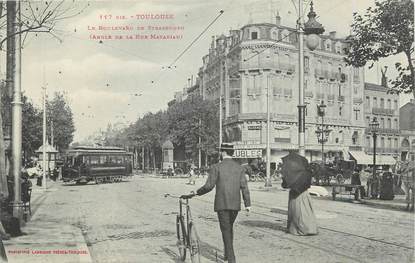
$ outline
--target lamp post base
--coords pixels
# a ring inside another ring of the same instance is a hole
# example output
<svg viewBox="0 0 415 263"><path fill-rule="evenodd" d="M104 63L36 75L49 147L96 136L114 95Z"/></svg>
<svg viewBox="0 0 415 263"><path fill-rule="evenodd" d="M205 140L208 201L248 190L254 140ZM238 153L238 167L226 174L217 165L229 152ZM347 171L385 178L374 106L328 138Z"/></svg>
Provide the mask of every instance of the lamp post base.
<svg viewBox="0 0 415 263"><path fill-rule="evenodd" d="M12 202L11 205L13 209L12 208L13 213L13 217L18 218L20 223L21 221L22 223L23 213L23 202L19 201L17 202Z"/></svg>
<svg viewBox="0 0 415 263"><path fill-rule="evenodd" d="M272 187L272 183L270 178L266 178L265 183L265 187Z"/></svg>

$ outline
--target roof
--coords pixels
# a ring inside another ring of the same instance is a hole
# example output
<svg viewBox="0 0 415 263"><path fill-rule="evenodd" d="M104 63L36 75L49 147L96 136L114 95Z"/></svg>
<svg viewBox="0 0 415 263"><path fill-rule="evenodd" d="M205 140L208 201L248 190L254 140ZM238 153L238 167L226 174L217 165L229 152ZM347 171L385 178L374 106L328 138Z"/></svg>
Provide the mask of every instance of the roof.
<svg viewBox="0 0 415 263"><path fill-rule="evenodd" d="M164 142L162 146L162 148L166 149L164 148L172 149L174 148L173 143L169 140L168 140Z"/></svg>
<svg viewBox="0 0 415 263"><path fill-rule="evenodd" d="M368 165L373 165L373 155L369 155L362 151L349 151L349 154L355 159L357 164ZM384 155L378 155L377 153L376 158L376 165L393 165L397 162L396 161L392 156Z"/></svg>
<svg viewBox="0 0 415 263"><path fill-rule="evenodd" d="M385 87L384 86L372 83L369 83L365 82L364 85L364 89L378 91L386 92L390 89L389 88Z"/></svg>
<svg viewBox="0 0 415 263"><path fill-rule="evenodd" d="M45 146L45 152L50 153L58 153L58 151L51 145L47 143ZM44 145L43 145L35 152L38 153L43 153L44 147Z"/></svg>
<svg viewBox="0 0 415 263"><path fill-rule="evenodd" d="M105 154L111 153L124 154L130 154L122 148L118 147L106 146L108 147L102 147L82 146L76 146L78 147L74 147L67 150L67 153L75 153L79 154L84 153Z"/></svg>

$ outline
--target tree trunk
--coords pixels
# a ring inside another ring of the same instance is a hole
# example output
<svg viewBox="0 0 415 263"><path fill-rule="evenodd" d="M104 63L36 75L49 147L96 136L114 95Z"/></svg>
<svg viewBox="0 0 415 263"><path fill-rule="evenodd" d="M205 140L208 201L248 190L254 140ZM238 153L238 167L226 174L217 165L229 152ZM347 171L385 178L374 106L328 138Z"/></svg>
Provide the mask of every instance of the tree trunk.
<svg viewBox="0 0 415 263"><path fill-rule="evenodd" d="M155 151L154 147L152 152L153 158L153 172L156 173L156 160L155 155Z"/></svg>
<svg viewBox="0 0 415 263"><path fill-rule="evenodd" d="M412 79L412 93L414 100L415 98L415 72L414 65L412 63L411 55L411 51L409 50L404 52L407 57L409 67Z"/></svg>

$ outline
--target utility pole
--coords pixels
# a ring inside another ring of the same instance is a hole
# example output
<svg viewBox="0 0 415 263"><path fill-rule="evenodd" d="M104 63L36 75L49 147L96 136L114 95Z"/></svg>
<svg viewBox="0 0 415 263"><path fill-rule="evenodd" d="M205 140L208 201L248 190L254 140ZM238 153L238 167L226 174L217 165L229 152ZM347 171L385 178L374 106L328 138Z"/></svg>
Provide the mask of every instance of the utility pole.
<svg viewBox="0 0 415 263"><path fill-rule="evenodd" d="M303 42L304 33L303 26L304 28L303 9L303 0L299 0L298 3L299 3L298 7L299 11L298 24L298 28L299 50L299 95L298 114L299 118L298 127L298 138L299 154L305 157L305 116L304 93L304 40Z"/></svg>
<svg viewBox="0 0 415 263"><path fill-rule="evenodd" d="M43 88L43 150L42 154L43 162L43 184L45 192L47 190L46 173L47 173L46 166L46 83Z"/></svg>
<svg viewBox="0 0 415 263"><path fill-rule="evenodd" d="M21 89L21 34L18 34L17 42L18 46L17 54L16 51L16 42L14 45L14 59L15 67L12 73L15 77L12 87L13 87L12 116L12 173L14 180L14 193L13 212L13 216L19 219L19 223L22 219L21 200L21 185L20 181L22 156L21 157L22 145L22 112ZM16 31L20 32L21 28L20 5L20 1L18 1L19 9L19 19L16 24L16 1L13 5L8 5L8 13L11 12L10 19L13 20L13 30L16 34ZM17 41L15 37L13 41ZM16 54L18 59L16 61Z"/></svg>

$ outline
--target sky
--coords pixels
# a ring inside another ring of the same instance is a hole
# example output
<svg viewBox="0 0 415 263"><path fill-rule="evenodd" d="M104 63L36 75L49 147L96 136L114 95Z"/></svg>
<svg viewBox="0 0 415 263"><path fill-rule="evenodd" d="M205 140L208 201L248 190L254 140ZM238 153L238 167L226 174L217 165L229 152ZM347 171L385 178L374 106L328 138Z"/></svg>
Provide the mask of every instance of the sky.
<svg viewBox="0 0 415 263"><path fill-rule="evenodd" d="M172 100L175 92L183 89L192 75L196 77L199 68L202 64L202 58L208 51L213 35L228 34L230 29L238 29L249 22L273 22L277 11L282 19L281 25L295 27L297 0L153 0L115 1L70 1L66 3L82 13L74 17L58 21L53 35L46 33L31 34L25 39L22 56L22 87L25 93L37 105L41 105L42 87L47 86L48 97L57 91L66 93L74 114L76 131L74 141L80 141L100 129L105 129L109 123L120 123L127 125L147 112L153 112L167 108L167 103ZM353 11L361 13L373 4L373 0L314 0L314 8L327 33L336 30L338 36L343 37L349 34ZM182 29L175 31L151 31L154 33L180 35L179 39L161 39L157 40L141 39L105 39L101 41L91 38L91 35L144 35L151 32L136 28L151 26L178 26ZM393 64L397 61L404 61L403 55L383 60L371 70L366 72L366 82L378 83L380 78L379 69L388 64L390 77L394 75ZM177 57L219 14L220 10L225 11L172 67L168 68ZM128 32L91 30L100 26L132 26L135 30ZM142 19L142 14L169 14L171 18L162 20ZM409 101L409 96L401 96L401 105ZM5 69L1 68L0 73L5 77ZM116 19L122 16L126 19ZM309 1L304 2L305 7Z"/></svg>

